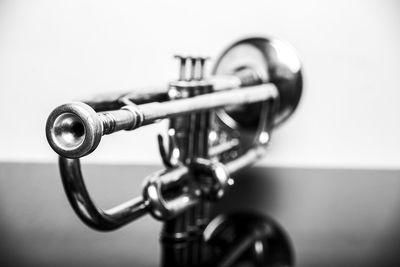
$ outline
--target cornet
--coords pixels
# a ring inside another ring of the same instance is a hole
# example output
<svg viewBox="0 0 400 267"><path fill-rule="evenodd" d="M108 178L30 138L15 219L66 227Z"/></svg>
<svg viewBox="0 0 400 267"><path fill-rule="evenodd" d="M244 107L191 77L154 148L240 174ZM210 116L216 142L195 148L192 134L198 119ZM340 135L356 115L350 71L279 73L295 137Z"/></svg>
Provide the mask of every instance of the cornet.
<svg viewBox="0 0 400 267"><path fill-rule="evenodd" d="M239 213L222 215L210 219L210 209L213 203L222 197L234 182L231 175L262 157L271 138L272 130L286 120L296 109L302 93L302 83L301 64L293 48L287 43L274 39L257 37L240 40L228 47L216 61L211 75L205 76L206 57L176 56L179 63L179 78L164 88L154 88L144 94L137 91L80 102L75 102L62 105L53 110L48 118L46 126L46 137L53 150L59 154L59 165L64 188L69 201L79 218L90 227L100 231L114 230L147 214L165 223L161 234L162 266L237 266L246 262L250 266L294 266L294 257L290 241L281 227L271 219L252 213ZM87 191L81 171L79 158L88 155L96 149L103 136L122 130L130 131L169 118L169 125L166 137L158 136L159 150L166 169L149 175L145 180L141 195L106 211L95 205Z"/></svg>

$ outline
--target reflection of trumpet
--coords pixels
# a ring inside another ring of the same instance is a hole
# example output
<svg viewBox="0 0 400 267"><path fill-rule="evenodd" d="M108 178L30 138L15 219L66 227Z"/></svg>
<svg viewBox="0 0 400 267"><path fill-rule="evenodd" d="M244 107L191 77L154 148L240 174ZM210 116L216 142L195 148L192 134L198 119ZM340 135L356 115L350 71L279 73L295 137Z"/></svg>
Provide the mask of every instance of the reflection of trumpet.
<svg viewBox="0 0 400 267"><path fill-rule="evenodd" d="M80 218L88 225L98 230L113 230L147 213L152 214L155 218L166 221L163 233L163 239L182 240L202 231L209 222L209 202L221 197L232 182L231 174L252 163L263 154L270 139L272 129L289 117L298 104L302 90L301 64L293 50L289 45L280 41L262 38L251 38L238 41L228 48L217 61L212 77L204 77L205 57L178 57L180 64L180 78L165 88L157 88L142 94L134 92L106 99L71 103L59 106L49 116L46 127L46 134L50 145L60 156L61 175L68 198ZM102 136L121 130L131 130L166 118L170 119L168 134L168 147L164 145L163 137L158 136L160 151L166 170L150 175L146 180L141 196L108 210L102 210L96 207L91 200L84 184L80 168L79 158L89 154L97 148ZM175 259L174 265L186 264Z"/></svg>

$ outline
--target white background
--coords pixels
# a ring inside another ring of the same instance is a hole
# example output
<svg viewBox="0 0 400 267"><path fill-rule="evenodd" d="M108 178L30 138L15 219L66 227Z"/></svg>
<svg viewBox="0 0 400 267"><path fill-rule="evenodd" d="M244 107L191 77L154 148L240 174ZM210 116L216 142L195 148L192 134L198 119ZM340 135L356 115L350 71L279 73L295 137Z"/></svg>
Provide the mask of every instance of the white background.
<svg viewBox="0 0 400 267"><path fill-rule="evenodd" d="M281 166L400 168L400 1L344 1L213 1L0 1L0 161L56 161L56 154L50 150L45 138L44 127L47 116L55 106L83 96L150 85L162 84L177 77L177 67L171 55L181 52L201 53L216 57L222 49L238 38L251 35L271 35L289 41L297 50L304 63L305 91L301 104L294 116L275 133L268 157L261 164ZM156 133L164 131L164 125L157 125L135 132L125 132L105 137L97 151L88 157L88 161L107 163L160 163L156 142Z"/></svg>

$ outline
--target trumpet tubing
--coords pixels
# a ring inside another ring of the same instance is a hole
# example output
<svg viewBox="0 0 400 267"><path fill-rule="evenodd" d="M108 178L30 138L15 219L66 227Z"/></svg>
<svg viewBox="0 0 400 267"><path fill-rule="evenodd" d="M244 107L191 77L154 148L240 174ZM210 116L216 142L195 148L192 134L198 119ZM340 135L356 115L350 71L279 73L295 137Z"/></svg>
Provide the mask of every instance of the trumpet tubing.
<svg viewBox="0 0 400 267"><path fill-rule="evenodd" d="M251 164L264 155L272 134L273 129L289 118L299 103L302 91L302 81L301 64L292 47L285 43L275 39L256 37L241 40L228 47L217 60L210 77L206 77L205 68L207 58L176 56L180 64L178 79L164 87L154 87L147 91L140 90L98 97L82 102L74 102L61 105L51 112L46 123L46 137L51 147L59 156L60 173L69 202L82 221L96 230L105 231L114 230L147 214L165 223L161 238L162 242L179 242L193 240L193 234L200 240L205 226L210 222L209 211L210 203L219 200L234 182L232 174ZM134 130L162 119L170 119L166 143L160 134L158 138L160 153L166 169L149 175L146 179L140 196L107 210L97 207L91 199L84 182L79 159L92 153L98 146L103 136L122 130ZM184 255L175 258L165 258L165 262L174 266L196 265ZM240 252L259 237L246 239L245 246L238 246ZM237 258L227 257L223 265ZM233 223L230 227L236 231L239 224ZM197 266L205 266L208 262L196 262ZM269 236L266 231L261 237ZM253 220L258 223L258 217Z"/></svg>
<svg viewBox="0 0 400 267"><path fill-rule="evenodd" d="M278 97L278 93L274 84L263 84L244 88L201 95L189 98L179 99L161 103L155 102L139 105L132 104L121 107L122 109L96 113L89 105L77 102L62 105L54 110L49 116L46 127L47 139L52 148L61 156L72 158L79 158L88 154L94 150L98 145L102 135L107 135L122 130L132 130L160 119L171 118L190 113L219 108L226 106L249 104L264 101Z"/></svg>

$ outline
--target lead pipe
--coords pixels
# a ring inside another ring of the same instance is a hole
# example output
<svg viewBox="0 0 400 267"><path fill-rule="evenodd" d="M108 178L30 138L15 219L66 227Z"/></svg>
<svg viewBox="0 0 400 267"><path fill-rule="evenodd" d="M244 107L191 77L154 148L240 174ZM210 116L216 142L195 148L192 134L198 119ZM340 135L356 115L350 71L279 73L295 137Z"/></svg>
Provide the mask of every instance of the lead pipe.
<svg viewBox="0 0 400 267"><path fill-rule="evenodd" d="M109 134L121 130L132 130L143 125L149 124L161 119L170 118L186 114L233 105L249 104L275 98L279 95L277 89L273 84L264 84L259 85L207 94L184 99L180 99L163 102L155 102L139 105L127 105L118 110L97 113L89 106L83 103L77 102L62 105L56 108L50 115L47 121L46 128L46 136L50 145L56 153L63 157L72 158L79 158L88 154L94 151L100 142L102 135Z"/></svg>

